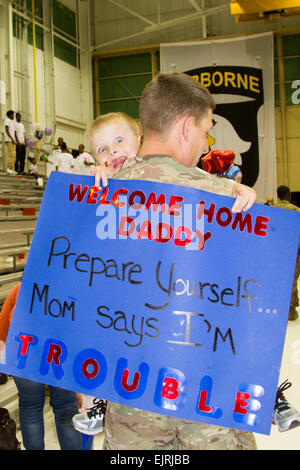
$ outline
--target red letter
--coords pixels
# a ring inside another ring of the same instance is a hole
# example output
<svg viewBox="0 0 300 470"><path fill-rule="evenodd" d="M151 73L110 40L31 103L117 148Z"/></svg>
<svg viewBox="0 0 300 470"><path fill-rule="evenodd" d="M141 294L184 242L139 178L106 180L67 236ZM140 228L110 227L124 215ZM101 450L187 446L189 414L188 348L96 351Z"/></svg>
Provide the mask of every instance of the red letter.
<svg viewBox="0 0 300 470"><path fill-rule="evenodd" d="M182 226L178 226L176 230L175 236L174 239L174 244L178 246L185 246L191 242L193 237L193 234L189 227ZM186 238L183 240L181 240L181 237L184 232Z"/></svg>
<svg viewBox="0 0 300 470"><path fill-rule="evenodd" d="M28 347L29 343L33 342L33 337L28 335L21 334L19 337L22 342L22 344L21 348L20 353L22 356L26 356L28 351Z"/></svg>
<svg viewBox="0 0 300 470"><path fill-rule="evenodd" d="M246 214L244 220L243 219L243 214L241 213L237 213L233 222L232 227L233 230L236 229L238 222L240 231L243 231L246 225L247 225L247 231L248 233L252 233L252 221L251 214Z"/></svg>
<svg viewBox="0 0 300 470"><path fill-rule="evenodd" d="M118 234L124 236L128 237L134 232L135 228L135 222L133 218L126 216L122 216L120 221L120 225L118 230ZM129 225L129 229L125 230L126 223L130 224Z"/></svg>
<svg viewBox="0 0 300 470"><path fill-rule="evenodd" d="M104 188L99 201L99 204L104 205L110 205L110 201L107 201L106 199L109 189L110 188L106 187Z"/></svg>
<svg viewBox="0 0 300 470"><path fill-rule="evenodd" d="M159 222L157 226L156 236L155 237L155 241L162 243L165 243L171 240L173 234L173 230L171 226L168 224L163 222ZM162 232L164 228L167 232L166 236L163 239L162 234Z"/></svg>
<svg viewBox="0 0 300 470"><path fill-rule="evenodd" d="M210 237L211 239L212 234L210 232L206 232L203 237L203 235L202 232L200 230L196 229L195 232L197 237L199 241L198 248L199 250L203 250L204 248L205 243Z"/></svg>
<svg viewBox="0 0 300 470"><path fill-rule="evenodd" d="M89 379L92 379L96 377L99 371L99 366L98 362L94 359L93 358L89 358L84 361L82 365L82 371L84 376ZM88 366L91 365L93 366L93 369L90 373L88 370Z"/></svg>
<svg viewBox="0 0 300 470"><path fill-rule="evenodd" d="M255 222L254 233L257 235L262 236L266 236L268 232L264 231L267 229L267 223L268 223L270 219L268 217L258 216L257 217Z"/></svg>
<svg viewBox="0 0 300 470"><path fill-rule="evenodd" d="M223 227L228 226L231 222L232 218L232 214L229 208L225 207L221 207L217 212L216 217L217 224ZM227 217L226 220L223 221L221 217L223 213L225 213Z"/></svg>
<svg viewBox="0 0 300 470"><path fill-rule="evenodd" d="M197 219L200 220L202 219L203 213L206 215L207 215L207 222L210 223L212 222L213 217L215 209L215 204L211 204L209 209L204 209L205 205L205 201L201 201L197 212Z"/></svg>
<svg viewBox="0 0 300 470"><path fill-rule="evenodd" d="M165 196L164 194L160 194L157 199L155 193L151 193L149 196L147 201L145 205L145 210L149 210L149 209L152 204L152 208L154 212L156 212L159 204L160 206L161 204L161 213L165 213L165 207L166 205L165 200Z"/></svg>
<svg viewBox="0 0 300 470"><path fill-rule="evenodd" d="M92 186L90 189L88 198L87 199L87 203L92 204L96 204L97 202L97 198L99 195L98 191L97 193L98 187Z"/></svg>
<svg viewBox="0 0 300 470"><path fill-rule="evenodd" d="M128 382L129 371L128 369L124 369L121 382L123 388L127 391L134 391L138 388L139 382L141 375L139 372L135 372L133 381L132 385L128 385L127 380Z"/></svg>
<svg viewBox="0 0 300 470"><path fill-rule="evenodd" d="M183 197L177 196L171 196L170 199L169 204L169 208L168 213L171 215L176 216L180 215L181 205L177 203L182 203L183 201ZM176 211L176 209L179 209L179 211Z"/></svg>
<svg viewBox="0 0 300 470"><path fill-rule="evenodd" d="M248 401L245 400L249 400L250 396L248 393L240 392L238 392L236 396L236 399L234 409L235 412L241 414L246 414L248 413L247 409L243 408L248 406Z"/></svg>
<svg viewBox="0 0 300 470"><path fill-rule="evenodd" d="M47 363L49 364L54 360L55 365L59 365L60 364L60 360L59 358L62 353L62 349L61 346L55 344L51 344L49 348L49 350L47 359Z"/></svg>
<svg viewBox="0 0 300 470"><path fill-rule="evenodd" d="M82 201L89 187L89 186L86 185L82 191L81 193L81 184L78 184L74 192L74 186L72 182L69 187L69 200L72 201L77 197L77 201L80 202Z"/></svg>
<svg viewBox="0 0 300 470"><path fill-rule="evenodd" d="M113 204L117 207L123 207L125 204L125 202L121 202L118 200L118 196L121 194L127 195L128 193L128 189L124 188L122 188L118 190L113 194L112 199Z"/></svg>
<svg viewBox="0 0 300 470"><path fill-rule="evenodd" d="M162 392L161 394L163 398L173 399L173 400L177 398L179 396L178 389L178 384L177 380L173 379L174 378L165 377L163 384Z"/></svg>
<svg viewBox="0 0 300 470"><path fill-rule="evenodd" d="M206 401L208 393L206 390L202 390L200 394L200 396L198 406L199 411L208 412L206 413L211 413L212 411L212 407L206 405Z"/></svg>
<svg viewBox="0 0 300 470"><path fill-rule="evenodd" d="M129 196L128 202L131 207L136 210L140 209L145 203L146 198L144 193L142 191L136 190ZM134 202L134 198L137 196L140 197L140 202L139 204L135 204Z"/></svg>
<svg viewBox="0 0 300 470"><path fill-rule="evenodd" d="M148 240L153 240L152 230L151 223L149 220L144 220L146 221L143 221L137 233L137 238L139 238L139 239L143 237L150 239Z"/></svg>

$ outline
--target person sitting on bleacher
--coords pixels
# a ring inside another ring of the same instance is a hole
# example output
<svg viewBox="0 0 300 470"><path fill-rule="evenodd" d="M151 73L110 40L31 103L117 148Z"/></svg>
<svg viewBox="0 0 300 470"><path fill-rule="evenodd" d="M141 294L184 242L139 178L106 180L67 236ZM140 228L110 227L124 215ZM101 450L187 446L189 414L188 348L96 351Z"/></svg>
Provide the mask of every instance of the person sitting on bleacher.
<svg viewBox="0 0 300 470"><path fill-rule="evenodd" d="M43 417L45 398L45 386L44 384L18 377L13 377L18 391L19 401L19 415L23 444L26 450L44 450L44 417ZM52 386L48 386L50 395L50 403L53 409L57 434L61 450L81 450L82 446L81 434L72 427L72 417L78 413L77 393L71 391L65 390ZM12 319L21 283L18 283L10 292L3 305L0 315L0 359L4 347L10 323Z"/></svg>

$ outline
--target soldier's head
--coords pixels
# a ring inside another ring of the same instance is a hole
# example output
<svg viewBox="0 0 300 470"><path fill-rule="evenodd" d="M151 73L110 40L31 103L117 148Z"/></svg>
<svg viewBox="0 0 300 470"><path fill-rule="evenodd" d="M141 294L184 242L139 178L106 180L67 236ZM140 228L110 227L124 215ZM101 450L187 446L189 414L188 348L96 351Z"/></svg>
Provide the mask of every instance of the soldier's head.
<svg viewBox="0 0 300 470"><path fill-rule="evenodd" d="M160 73L145 87L140 102L140 117L145 141L150 138L160 138L166 141L172 138L174 142L174 134L181 137L177 142L176 160L186 166L192 167L197 165L198 161L202 154L208 151L207 133L212 127L212 113L215 108L215 102L208 90L197 81L191 77L182 73L175 72L171 73Z"/></svg>

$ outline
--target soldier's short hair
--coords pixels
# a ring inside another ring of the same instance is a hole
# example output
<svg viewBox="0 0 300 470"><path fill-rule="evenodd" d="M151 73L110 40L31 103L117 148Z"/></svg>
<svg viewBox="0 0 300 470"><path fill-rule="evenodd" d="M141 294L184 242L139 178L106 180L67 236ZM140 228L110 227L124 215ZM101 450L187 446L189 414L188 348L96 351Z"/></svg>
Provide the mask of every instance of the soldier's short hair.
<svg viewBox="0 0 300 470"><path fill-rule="evenodd" d="M214 99L206 87L205 87L193 78L183 73L175 72L171 73L159 73L145 88L141 97L139 110L140 114L140 118L144 133L151 131L158 133L163 133L171 127L173 123L185 116L194 116L198 121L207 113L208 109L214 110L216 105Z"/></svg>
<svg viewBox="0 0 300 470"><path fill-rule="evenodd" d="M134 118L127 114L123 112L112 112L106 114L100 115L94 120L88 132L89 136L96 130L100 128L110 122L114 120L125 120L136 136L140 136L140 129L138 124Z"/></svg>

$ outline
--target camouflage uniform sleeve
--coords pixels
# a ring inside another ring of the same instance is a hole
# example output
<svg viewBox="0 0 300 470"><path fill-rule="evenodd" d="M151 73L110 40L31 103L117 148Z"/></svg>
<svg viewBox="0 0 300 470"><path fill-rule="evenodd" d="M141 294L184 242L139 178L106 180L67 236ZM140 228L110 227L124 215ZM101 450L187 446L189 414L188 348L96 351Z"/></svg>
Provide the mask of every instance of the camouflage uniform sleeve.
<svg viewBox="0 0 300 470"><path fill-rule="evenodd" d="M277 207L284 209L286 209L300 212L300 208L293 204L285 200L279 200L277 204Z"/></svg>
<svg viewBox="0 0 300 470"><path fill-rule="evenodd" d="M194 168L188 168L178 164L172 157L161 155L154 156L148 155L143 157L136 157L129 160L124 164L122 168L114 177L118 179L127 179L153 181L167 183L192 187L218 194L232 196L234 183L230 180L216 176Z"/></svg>

